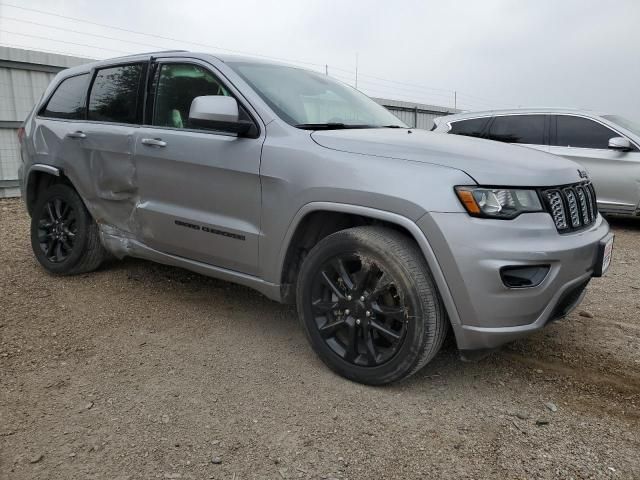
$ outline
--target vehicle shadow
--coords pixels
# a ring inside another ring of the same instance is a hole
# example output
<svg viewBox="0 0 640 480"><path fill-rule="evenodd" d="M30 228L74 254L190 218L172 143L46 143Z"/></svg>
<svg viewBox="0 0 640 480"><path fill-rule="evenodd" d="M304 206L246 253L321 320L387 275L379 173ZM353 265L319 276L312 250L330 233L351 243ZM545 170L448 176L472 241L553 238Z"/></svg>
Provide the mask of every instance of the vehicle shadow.
<svg viewBox="0 0 640 480"><path fill-rule="evenodd" d="M605 218L614 229L623 229L633 231L640 231L640 216L632 217L628 216L614 215L606 215Z"/></svg>

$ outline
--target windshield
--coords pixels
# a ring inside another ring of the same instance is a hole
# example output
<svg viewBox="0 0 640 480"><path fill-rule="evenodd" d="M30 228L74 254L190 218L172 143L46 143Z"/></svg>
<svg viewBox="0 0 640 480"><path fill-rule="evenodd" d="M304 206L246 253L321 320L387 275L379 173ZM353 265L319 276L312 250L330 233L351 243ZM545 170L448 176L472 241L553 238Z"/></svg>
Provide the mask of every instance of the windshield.
<svg viewBox="0 0 640 480"><path fill-rule="evenodd" d="M357 90L321 74L293 67L259 63L229 62L228 65L238 73L284 121L300 128L358 128L395 127L408 128L405 124L387 110Z"/></svg>
<svg viewBox="0 0 640 480"><path fill-rule="evenodd" d="M636 135L640 136L640 123L628 119L617 115L603 115L603 119L604 118L632 132Z"/></svg>

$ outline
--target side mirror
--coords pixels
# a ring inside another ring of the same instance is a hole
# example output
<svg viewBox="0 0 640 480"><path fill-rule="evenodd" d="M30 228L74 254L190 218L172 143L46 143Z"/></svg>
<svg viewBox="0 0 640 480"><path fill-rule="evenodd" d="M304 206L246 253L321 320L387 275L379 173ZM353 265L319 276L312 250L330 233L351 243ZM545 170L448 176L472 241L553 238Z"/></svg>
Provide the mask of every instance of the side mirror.
<svg viewBox="0 0 640 480"><path fill-rule="evenodd" d="M609 140L608 148L621 151L629 151L633 149L631 142L627 138L621 137L614 137Z"/></svg>
<svg viewBox="0 0 640 480"><path fill-rule="evenodd" d="M247 133L253 125L252 121L240 120L238 104L235 98L227 96L214 95L212 96L203 96L195 97L191 104L189 115L189 122L192 126L243 135Z"/></svg>

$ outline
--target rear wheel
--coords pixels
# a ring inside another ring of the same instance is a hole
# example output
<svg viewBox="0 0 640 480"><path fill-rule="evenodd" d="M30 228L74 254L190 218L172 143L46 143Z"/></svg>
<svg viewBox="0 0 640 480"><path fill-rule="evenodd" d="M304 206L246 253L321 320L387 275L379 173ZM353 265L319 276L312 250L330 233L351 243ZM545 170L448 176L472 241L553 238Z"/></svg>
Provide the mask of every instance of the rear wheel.
<svg viewBox="0 0 640 480"><path fill-rule="evenodd" d="M106 256L106 252L100 242L98 227L76 192L70 186L63 184L57 184L50 187L39 195L34 207L31 220L31 242L34 253L40 264L47 270L53 273L67 275L89 272L97 268Z"/></svg>
<svg viewBox="0 0 640 480"><path fill-rule="evenodd" d="M404 378L416 372L436 355L443 342L447 331L448 321L424 258L413 240L396 231L378 227L358 227L335 233L325 238L314 247L304 261L298 280L297 301L300 320L314 349L325 363L336 372L352 380L368 384L385 384Z"/></svg>

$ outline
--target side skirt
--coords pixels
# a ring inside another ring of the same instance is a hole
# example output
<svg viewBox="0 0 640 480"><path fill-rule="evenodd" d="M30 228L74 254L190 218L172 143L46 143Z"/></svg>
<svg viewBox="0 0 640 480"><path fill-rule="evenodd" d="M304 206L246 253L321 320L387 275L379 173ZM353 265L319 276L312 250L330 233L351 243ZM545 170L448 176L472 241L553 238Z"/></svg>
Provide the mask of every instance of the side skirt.
<svg viewBox="0 0 640 480"><path fill-rule="evenodd" d="M102 243L107 250L120 259L128 256L152 261L161 264L183 268L210 277L249 287L261 293L270 299L278 302L282 302L280 285L267 282L257 277L177 256L169 254L153 249L113 227L100 223L100 234Z"/></svg>

